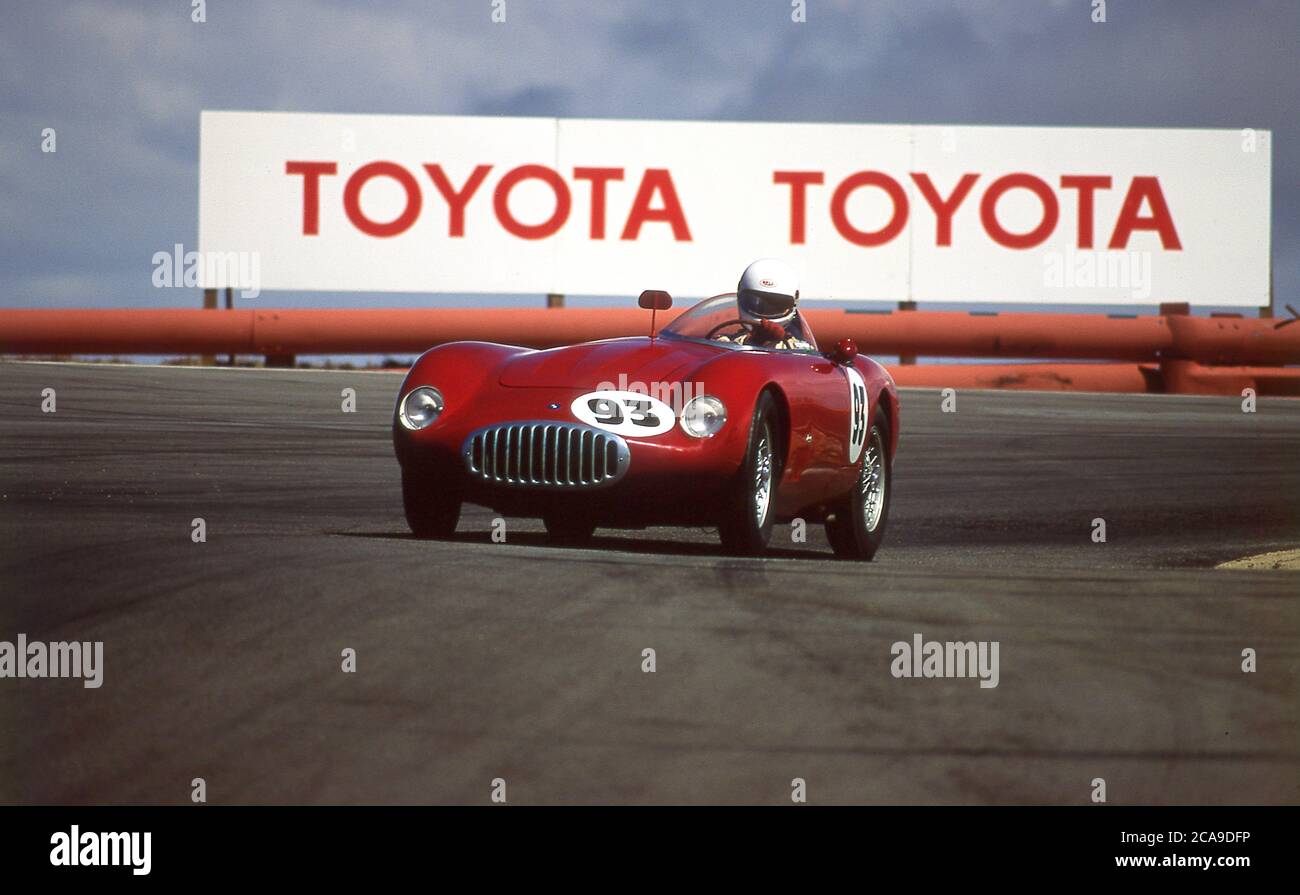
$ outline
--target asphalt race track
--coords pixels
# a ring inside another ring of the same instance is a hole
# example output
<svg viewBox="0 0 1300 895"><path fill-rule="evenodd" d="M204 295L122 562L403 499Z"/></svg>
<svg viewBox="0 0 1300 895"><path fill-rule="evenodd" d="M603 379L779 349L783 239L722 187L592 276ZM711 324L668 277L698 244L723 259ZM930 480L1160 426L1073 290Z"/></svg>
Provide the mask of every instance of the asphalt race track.
<svg viewBox="0 0 1300 895"><path fill-rule="evenodd" d="M0 363L0 640L103 640L104 686L86 690L78 680L0 679L0 803L189 803L193 778L204 778L210 803L488 803L494 777L506 780L509 803L790 803L792 778L805 778L809 803L1088 803L1099 776L1111 803L1294 803L1300 800L1300 576L1290 572L1215 570L1225 559L1300 546L1300 401L1261 399L1257 413L1242 413L1240 398L959 392L956 413L941 413L938 390L906 390L889 536L876 564L834 561L818 525L800 545L778 527L774 557L759 561L723 557L710 530L600 531L592 549L548 547L539 522L509 519L506 544L491 542L491 513L468 510L454 542L421 542L407 535L388 430L398 374ZM892 643L923 638L1000 643L1000 685L982 689L975 679L899 679L890 674ZM340 412L342 388L357 389L357 413ZM57 413L41 413L41 389L56 388ZM191 542L192 518L206 520L207 543ZM1257 650L1258 671L1241 671L1244 648ZM343 649L356 649L357 672L341 671ZM655 649L656 673L642 673L643 649ZM1091 540L1095 517L1106 520L1106 543Z"/></svg>

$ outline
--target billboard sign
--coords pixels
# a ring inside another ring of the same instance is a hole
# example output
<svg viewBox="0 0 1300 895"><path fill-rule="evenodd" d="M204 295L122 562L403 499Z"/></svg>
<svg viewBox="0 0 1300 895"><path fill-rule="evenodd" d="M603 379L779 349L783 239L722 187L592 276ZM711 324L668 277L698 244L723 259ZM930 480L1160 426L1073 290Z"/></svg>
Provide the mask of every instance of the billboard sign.
<svg viewBox="0 0 1300 895"><path fill-rule="evenodd" d="M1265 131L649 121L539 118L204 112L201 119L199 253L252 253L263 290L306 290L631 295L651 287L691 297L731 290L743 266L760 256L782 257L802 272L805 298L1128 305L1180 301L1196 304L1259 306L1269 303L1271 134Z"/></svg>

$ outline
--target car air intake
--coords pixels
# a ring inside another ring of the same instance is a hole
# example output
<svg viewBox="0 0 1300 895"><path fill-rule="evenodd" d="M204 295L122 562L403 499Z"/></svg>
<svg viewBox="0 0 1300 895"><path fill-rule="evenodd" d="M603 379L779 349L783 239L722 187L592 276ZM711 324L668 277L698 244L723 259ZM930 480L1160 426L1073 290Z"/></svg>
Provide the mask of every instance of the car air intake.
<svg viewBox="0 0 1300 895"><path fill-rule="evenodd" d="M566 422L527 421L500 424L475 430L466 440L462 451L470 474L488 482L514 486L560 488L591 488L611 484L624 476L630 461L630 453L624 438L594 427Z"/></svg>

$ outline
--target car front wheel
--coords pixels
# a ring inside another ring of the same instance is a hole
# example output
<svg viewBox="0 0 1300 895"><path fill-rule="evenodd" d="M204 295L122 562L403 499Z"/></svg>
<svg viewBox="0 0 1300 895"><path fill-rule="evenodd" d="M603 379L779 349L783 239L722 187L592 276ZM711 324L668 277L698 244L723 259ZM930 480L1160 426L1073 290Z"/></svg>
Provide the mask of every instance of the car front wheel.
<svg viewBox="0 0 1300 895"><path fill-rule="evenodd" d="M409 462L402 467L402 486L405 515L410 529L417 538L448 538L455 532L460 513L461 503L459 494L426 470Z"/></svg>
<svg viewBox="0 0 1300 895"><path fill-rule="evenodd" d="M871 561L883 542L892 488L892 473L888 449L890 434L888 419L884 412L878 409L866 442L860 464L858 477L853 490L826 523L827 536L836 555L842 558Z"/></svg>
<svg viewBox="0 0 1300 895"><path fill-rule="evenodd" d="M763 392L756 405L745 459L734 483L719 525L719 531L724 549L737 555L756 555L762 553L770 540L773 524L776 493L782 469L782 458L776 401L769 392Z"/></svg>

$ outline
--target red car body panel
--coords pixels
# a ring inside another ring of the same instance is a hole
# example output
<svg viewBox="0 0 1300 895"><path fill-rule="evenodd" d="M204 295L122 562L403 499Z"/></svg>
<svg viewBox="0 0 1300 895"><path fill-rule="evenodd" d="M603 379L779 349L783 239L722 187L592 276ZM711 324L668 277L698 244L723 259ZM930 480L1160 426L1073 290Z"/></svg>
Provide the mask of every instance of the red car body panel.
<svg viewBox="0 0 1300 895"><path fill-rule="evenodd" d="M429 464L469 501L518 515L540 515L544 509L569 504L606 525L636 527L648 524L711 524L741 467L748 445L752 416L761 391L772 390L782 410L784 463L773 510L778 521L801 517L810 522L824 519L829 505L846 495L857 481L858 463L850 463L851 385L845 367L817 353L737 347L662 334L657 338L629 337L543 350L476 342L451 343L431 349L418 359L403 381L398 402L415 387L432 386L442 393L446 407L434 423L422 430L409 430L394 417L394 445L399 462ZM690 396L704 392L724 401L728 421L714 437L694 438L676 424L661 434L644 437L624 436L631 457L625 476L607 487L563 493L485 483L468 474L464 452L467 437L480 427L516 421L578 422L570 407L576 398L601 388L624 388L631 382L667 390L677 383ZM893 380L882 365L859 356L852 362L867 390L867 420L882 406L890 421L889 453L892 459L898 440L898 402Z"/></svg>

